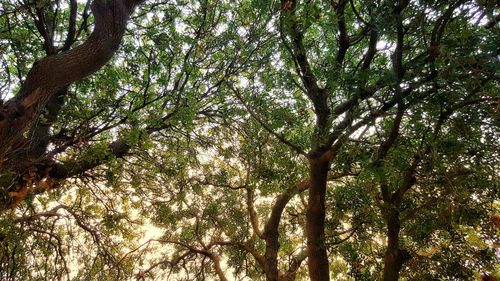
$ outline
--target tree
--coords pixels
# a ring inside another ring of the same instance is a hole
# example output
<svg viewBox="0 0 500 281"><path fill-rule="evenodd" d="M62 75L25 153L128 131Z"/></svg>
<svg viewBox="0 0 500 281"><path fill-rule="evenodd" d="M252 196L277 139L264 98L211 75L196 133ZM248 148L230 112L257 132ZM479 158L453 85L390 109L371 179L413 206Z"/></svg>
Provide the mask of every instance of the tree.
<svg viewBox="0 0 500 281"><path fill-rule="evenodd" d="M50 237L79 236L96 246L86 248L82 255L82 264L95 264L82 273L82 278L92 278L96 273L114 279L124 275L124 270L116 264L134 236L126 236L123 243L102 242L104 236L134 234L136 230L110 233L110 229L128 222L133 225L141 223L130 213L138 198L150 200L164 195L155 187L138 191L138 197L129 198L131 191L141 180L145 183L152 178L140 177L140 171L151 169L140 163L140 156L157 146L176 148L176 141L194 128L198 118L215 119L219 117L218 100L211 97L223 78L231 73L230 65L237 65L234 60L219 61L224 52L223 43L215 40L212 32L221 22L220 12L209 5L202 6L190 16L185 4L179 2L176 6L164 3L144 4L139 16L131 19L135 32L126 34L123 44L115 59L94 76L69 87L64 98L55 100L56 106L48 106L35 125L43 128L44 138L30 137L26 149L38 150L40 154L35 159L21 149L2 170L2 210L15 205L15 212L4 215L5 223L14 226L5 230L6 234L25 238L5 246L5 268L9 268L11 278L26 276L31 273L29 267L19 268L19 258L32 258L31 266L53 260L40 260L39 256L52 255L49 245L43 253L29 254L30 244L22 243L35 235L31 224L44 231L33 240L43 244L53 244ZM24 54L39 53L43 42L36 41L36 32L28 10L5 3L5 20L14 26L11 34L5 34L18 50L8 53L13 56L19 52ZM37 23L39 14L58 15L47 20L47 24L60 23L54 29L62 32L66 29L64 20L70 16L70 10L57 5L40 7L29 4ZM82 15L75 24L81 37L85 38L92 23L88 3L77 7ZM55 267L44 273L59 275L58 269L68 256L67 252L59 250L60 256L54 258ZM28 35L36 52L28 52L19 41ZM144 14L154 6L158 11L149 20L144 19ZM9 71L23 70L22 60L15 61ZM57 239L59 248L71 248L64 239ZM155 185L160 183L159 175L152 175ZM60 226L66 223L73 225L69 230ZM45 275L37 270L32 276ZM184 30L175 31L178 26L184 26ZM54 200L63 203L53 207ZM48 190L49 194L34 196ZM118 185L125 178L127 184ZM161 27L156 32L151 26ZM8 88L13 89L14 85L9 84ZM13 78L10 83L18 82Z"/></svg>
<svg viewBox="0 0 500 281"><path fill-rule="evenodd" d="M77 2L72 0L65 41L61 47L54 44L56 29L57 13L60 5L46 7L27 4L25 8L34 20L36 28L44 40L43 45L46 57L34 63L24 79L19 77L22 83L17 94L8 100L2 102L0 122L0 136L2 140L0 151L0 164L3 171L15 173L21 177L10 195L11 199L4 200L3 206L18 198L22 198L34 182L42 180L48 176L50 164L46 163L45 167L38 167L32 162L40 162L39 158L47 151L50 125L57 117L70 84L83 78L101 68L112 56L118 48L125 31L126 25L131 14L140 1L93 1L90 5L94 18L94 29L86 41L76 47L70 48L77 39L76 28ZM46 107L47 112L44 117L48 121L38 127L37 122ZM13 6L7 11L15 17L20 7ZM55 168L53 172L56 179L66 172ZM87 7L85 7L83 29L87 24ZM22 135L28 132L34 137L28 140ZM39 171L35 178L29 171ZM115 147L116 152L120 152L124 147ZM9 14L4 21L9 24ZM46 159L47 163L53 159Z"/></svg>
<svg viewBox="0 0 500 281"><path fill-rule="evenodd" d="M0 163L1 208L0 263L6 278L126 279L173 278L265 279L274 280L384 279L469 278L494 269L493 243L497 229L492 223L497 207L498 127L498 5L491 1L284 1L268 3L257 1L153 1L149 3L95 0L84 5L76 2L18 3L2 2L1 39L11 43L2 49L6 72L1 74ZM94 42L105 42L103 51L80 57L86 61L76 64L65 58L95 50ZM140 241L153 228L162 233ZM89 264L86 268L71 268L75 262ZM54 75L43 75L56 64ZM74 248L82 249L80 255L70 254ZM30 68L30 62L46 55ZM73 244L66 237L78 237Z"/></svg>
<svg viewBox="0 0 500 281"><path fill-rule="evenodd" d="M278 134L275 128L266 126L270 131L309 161L309 178L311 185L309 191L306 230L308 242L308 267L311 280L328 280L329 265L325 243L325 200L328 172L337 165L336 158L351 135L375 122L386 119L396 110L396 128L405 111L439 95L441 85L469 79L470 85L475 85L479 79L483 85L496 85L495 61L491 59L498 50L489 49L495 34L483 35L489 27L476 27L471 19L476 14L489 12L478 5L467 6L461 1L430 3L403 1L395 3L384 2L362 6L351 1L321 2L308 5L299 1L281 1L279 27L281 35L284 67L272 65L253 83L260 92L271 93L291 87L269 82L269 72L278 72L287 80L283 84L295 85L293 99L302 94L313 109L315 122L310 124L311 140L304 145L295 141L285 133L294 130L287 125L280 128L285 134ZM389 226L389 246L386 261L389 268L398 269L403 258L393 241L397 240L399 227L394 216L384 210ZM387 202L404 194L414 183L414 171L420 162L418 154L417 159L410 167L406 181L395 194L383 188L382 197ZM485 52L472 55L460 45L464 40L478 47L484 43ZM381 145L379 155L380 161L398 134L396 129ZM494 101L495 97L487 94L477 97L483 102ZM398 276L391 272L386 272L385 280L394 280ZM456 34L450 29L450 25L456 30L468 30L462 34ZM458 100L468 104L469 95ZM290 67L296 71L294 75L287 74ZM306 111L309 106L303 106L299 111ZM386 50L380 48L380 43L384 43ZM456 60L468 57L467 62ZM273 99L272 94L265 98ZM241 96L235 88L236 95Z"/></svg>

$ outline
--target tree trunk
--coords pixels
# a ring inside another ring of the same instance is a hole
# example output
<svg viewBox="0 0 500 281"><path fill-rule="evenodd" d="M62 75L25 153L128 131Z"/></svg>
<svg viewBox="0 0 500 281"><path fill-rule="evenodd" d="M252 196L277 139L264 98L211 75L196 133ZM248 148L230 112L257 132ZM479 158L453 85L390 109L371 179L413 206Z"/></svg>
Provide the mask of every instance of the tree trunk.
<svg viewBox="0 0 500 281"><path fill-rule="evenodd" d="M279 247L278 236L277 232L273 235L274 237L268 240L266 239L265 265L266 281L279 281L279 275L277 255Z"/></svg>
<svg viewBox="0 0 500 281"><path fill-rule="evenodd" d="M387 215L386 219L387 223L387 247L384 258L384 262L383 281L397 281L399 278L400 272L404 263L408 258L406 251L400 249L399 246L400 221L399 216L399 212L392 210Z"/></svg>
<svg viewBox="0 0 500 281"><path fill-rule="evenodd" d="M0 170L5 160L19 145L23 138L23 134L30 126L32 122L38 118L41 110L50 99L60 90L72 83L82 79L98 70L109 61L121 42L129 18L134 9L143 0L94 0L91 5L94 18L94 31L84 43L68 51L55 55L46 57L35 63L29 72L19 93L0 107L0 165Z"/></svg>
<svg viewBox="0 0 500 281"><path fill-rule="evenodd" d="M295 191L287 190L278 196L274 204L269 218L264 228L263 237L266 243L265 260L265 264L266 280L271 281L276 281L280 280L279 270L278 265L278 252L280 247L279 238L279 226L282 214L287 204L291 199Z"/></svg>
<svg viewBox="0 0 500 281"><path fill-rule="evenodd" d="M280 246L279 241L279 235L278 228L282 210L276 215L275 212L276 208L273 208L273 211L269 220L266 225L263 237L266 243L266 249L264 257L265 259L264 269L266 274L266 281L278 281L279 279L278 258L277 260L278 251Z"/></svg>
<svg viewBox="0 0 500 281"><path fill-rule="evenodd" d="M329 281L329 265L325 242L324 226L325 224L325 198L327 182L327 175L329 167L329 160L323 155L318 156L312 156L309 160L310 163L309 170L311 185L309 189L309 194L306 219L306 230L308 254L308 267L310 280L315 281Z"/></svg>

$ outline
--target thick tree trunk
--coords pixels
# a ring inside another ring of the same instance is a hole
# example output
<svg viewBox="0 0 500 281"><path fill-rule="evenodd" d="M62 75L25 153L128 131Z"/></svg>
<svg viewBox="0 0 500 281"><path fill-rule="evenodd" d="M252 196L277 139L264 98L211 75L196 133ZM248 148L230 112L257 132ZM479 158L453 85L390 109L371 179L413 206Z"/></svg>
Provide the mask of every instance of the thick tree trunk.
<svg viewBox="0 0 500 281"><path fill-rule="evenodd" d="M276 234L273 234L274 237L270 237L270 241L266 241L265 263L265 267L266 279L268 281L277 281L279 280L279 276L278 263L277 256L279 247L278 236L277 231Z"/></svg>
<svg viewBox="0 0 500 281"><path fill-rule="evenodd" d="M384 258L384 262L383 281L397 281L399 278L400 272L404 263L408 258L406 251L400 249L399 246L400 222L399 216L399 212L393 211L386 215L387 229L387 247Z"/></svg>
<svg viewBox="0 0 500 281"><path fill-rule="evenodd" d="M279 279L278 258L277 260L278 251L280 246L279 241L279 235L278 228L281 216L284 206L274 207L269 220L264 229L263 237L266 243L266 248L264 256L265 260L264 268L266 275L266 281L278 281ZM277 211L276 209L281 209Z"/></svg>
<svg viewBox="0 0 500 281"><path fill-rule="evenodd" d="M57 113L62 105L61 101L66 93L66 89L69 84L82 79L98 70L109 61L118 48L125 31L128 20L135 7L144 0L94 0L91 5L92 12L94 17L94 31L84 43L70 50L54 55L50 55L34 63L17 95L4 103L0 102L0 172L17 173L21 176L32 170L47 172L53 170L50 163L43 163L52 160L40 161L49 143L48 133L51 123L57 119ZM5 197L0 204L0 215L7 206L15 206L11 204L20 201L36 179L30 179L25 182L23 176L21 181L9 190L12 203ZM48 109L46 118L49 124L33 126L44 108ZM21 160L18 155L27 155L29 159ZM31 129L30 139L25 138L26 132ZM49 164L42 169L37 166Z"/></svg>
<svg viewBox="0 0 500 281"><path fill-rule="evenodd" d="M14 149L19 149L19 145L23 139L23 133L29 128L31 123L38 118L40 111L55 93L68 85L89 75L101 68L110 59L117 49L125 31L128 20L135 6L139 4L141 0L94 0L91 6L95 22L94 31L84 43L66 52L47 57L35 63L27 76L25 81L17 95L0 107L0 170L6 160Z"/></svg>
<svg viewBox="0 0 500 281"><path fill-rule="evenodd" d="M325 198L327 182L327 177L329 166L329 160L323 155L318 157L311 157L309 161L310 163L309 169L310 183L306 222L307 247L308 251L308 267L310 280L315 281L329 281L329 265L325 242L324 226L325 224Z"/></svg>

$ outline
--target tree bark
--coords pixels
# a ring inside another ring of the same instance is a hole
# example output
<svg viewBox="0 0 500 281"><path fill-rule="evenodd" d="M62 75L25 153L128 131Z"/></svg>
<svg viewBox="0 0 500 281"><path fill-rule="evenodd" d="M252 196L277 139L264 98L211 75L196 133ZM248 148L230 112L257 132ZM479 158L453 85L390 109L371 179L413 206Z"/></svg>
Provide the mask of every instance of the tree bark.
<svg viewBox="0 0 500 281"><path fill-rule="evenodd" d="M280 280L279 276L278 259L277 257L280 245L279 240L279 232L278 230L282 214L287 204L293 196L293 192L288 190L282 194L278 197L272 208L270 216L265 226L263 234L263 238L266 244L266 248L264 256L265 260L265 265L266 281L276 281Z"/></svg>
<svg viewBox="0 0 500 281"><path fill-rule="evenodd" d="M214 254L211 254L210 258L211 258L214 264L215 271L217 275L221 281L228 281L228 280L225 275L224 271L221 266L220 262L220 258Z"/></svg>
<svg viewBox="0 0 500 281"><path fill-rule="evenodd" d="M327 181L327 176L329 168L329 159L323 154L316 156L312 156L309 160L309 166L310 184L306 220L306 228L308 259L308 267L310 280L315 281L329 281L329 265L325 242L324 226L325 222L325 200Z"/></svg>
<svg viewBox="0 0 500 281"><path fill-rule="evenodd" d="M95 21L94 31L84 43L66 52L47 57L35 63L29 72L24 83L16 96L0 107L0 155L0 169L4 168L5 159L17 148L23 139L23 135L30 126L32 122L38 118L40 111L55 93L72 83L82 79L98 70L109 61L120 45L129 18L135 7L143 1L140 0L94 0L91 6Z"/></svg>
<svg viewBox="0 0 500 281"><path fill-rule="evenodd" d="M408 255L406 251L400 249L399 244L399 236L401 225L399 216L399 212L395 210L391 210L386 214L387 232L387 247L384 258L384 262L383 281L397 281L399 278L400 272L404 263L408 259Z"/></svg>
<svg viewBox="0 0 500 281"><path fill-rule="evenodd" d="M280 246L279 241L279 235L278 231L279 219L276 226L277 227L267 227L267 224L263 236L266 244L266 248L264 256L265 260L264 270L266 275L266 281L279 281L279 274L277 254ZM272 214L270 219L272 219Z"/></svg>
<svg viewBox="0 0 500 281"><path fill-rule="evenodd" d="M266 238L266 249L264 257L265 259L265 265L266 281L279 281L279 275L277 255L279 249L278 234L277 234L272 234L273 237L268 240Z"/></svg>
<svg viewBox="0 0 500 281"><path fill-rule="evenodd" d="M45 107L45 114L42 114L43 120L41 120L31 128L29 135L32 136L32 143L28 149L29 153L30 160L36 161L45 154L46 150L50 143L50 129L53 123L58 119L59 113L62 108L64 97L67 95L68 87L64 87L55 93L48 101Z"/></svg>

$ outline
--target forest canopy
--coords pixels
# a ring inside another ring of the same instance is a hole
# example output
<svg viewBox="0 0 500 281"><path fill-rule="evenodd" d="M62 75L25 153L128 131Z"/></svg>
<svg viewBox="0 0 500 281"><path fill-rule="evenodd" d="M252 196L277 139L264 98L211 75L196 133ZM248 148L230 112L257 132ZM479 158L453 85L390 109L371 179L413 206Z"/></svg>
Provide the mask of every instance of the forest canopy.
<svg viewBox="0 0 500 281"><path fill-rule="evenodd" d="M500 2L492 0L401 0L395 1L323 0L0 0L0 280L322 280L497 280L500 276L500 203L499 198L500 144Z"/></svg>

